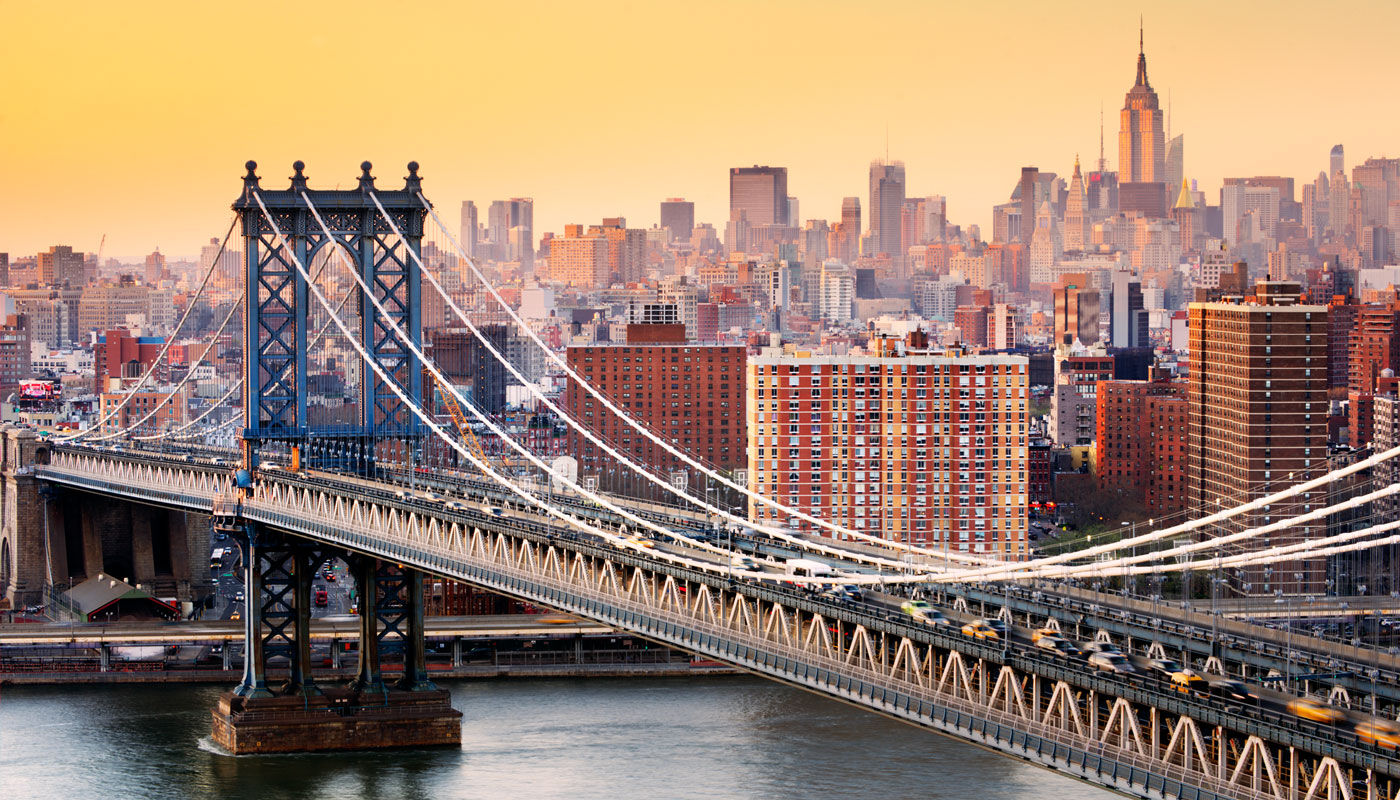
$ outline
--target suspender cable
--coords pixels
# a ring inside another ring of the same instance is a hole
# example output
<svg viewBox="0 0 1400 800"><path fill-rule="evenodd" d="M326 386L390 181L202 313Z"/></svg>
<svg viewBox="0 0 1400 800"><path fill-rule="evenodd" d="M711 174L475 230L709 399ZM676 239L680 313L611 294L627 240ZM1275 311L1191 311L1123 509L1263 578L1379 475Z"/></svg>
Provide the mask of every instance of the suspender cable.
<svg viewBox="0 0 1400 800"><path fill-rule="evenodd" d="M228 242L239 219L236 214L220 245L218 252L172 332L147 371L121 402L109 412L101 417L92 427L69 436L56 438L55 441L62 443L73 441L91 434L124 408L146 384L155 373L157 367L164 359L174 343L176 336L192 313L216 268L220 263Z"/></svg>
<svg viewBox="0 0 1400 800"><path fill-rule="evenodd" d="M445 225L421 191L418 195L421 202L473 273L497 302L551 360L607 409L630 427L680 460L708 476L756 501L835 533L868 542L883 547L917 553L945 560L953 560L977 564L1001 564L1001 560L959 553L937 551L856 531L819 518L738 484L700 462L635 420L579 375L545 343L500 295ZM454 311L470 327L470 322L427 269L422 269L439 292L443 294ZM541 393L527 381L526 388L539 399L548 403ZM696 505L710 507L706 503L685 494ZM583 434L582 426L573 424L574 429ZM777 529L759 528L771 534ZM743 524L757 526L754 522L744 520ZM733 518L728 512L720 511L727 518ZM566 415L562 416L567 422L572 419Z"/></svg>
<svg viewBox="0 0 1400 800"><path fill-rule="evenodd" d="M363 344L352 335L347 325L335 313L330 317L361 359L410 411L424 423L436 436L498 484L554 517L585 532L621 546L627 546L623 538L569 515L536 497L502 476L487 462L478 460L470 451L446 433L402 388L364 348ZM296 269L307 281L309 291L325 309L331 310L330 304L289 245L257 192L252 192L254 197L281 248L289 254ZM867 576L842 576L838 578L788 576L784 579L805 583L876 583L911 582L906 580ZM695 560L664 551L652 551L655 558L718 574L725 574L727 565ZM686 540L689 545L698 546L703 543ZM921 576L913 580L924 581L925 577Z"/></svg>
<svg viewBox="0 0 1400 800"><path fill-rule="evenodd" d="M759 526L724 509L694 497L654 474L605 442L590 429L574 424L575 430L640 476L667 491L736 524L751 525L768 534L804 549L813 550L837 557L860 560L885 568L910 571L914 566L905 562L862 554L830 546L792 535L782 529ZM429 281L481 343L516 379L520 381L547 407L566 421L571 420L564 411L535 387L476 327L427 268L410 247L409 252ZM374 193L370 191L370 197L396 236L402 239L400 230ZM510 439L473 407L472 412L506 440ZM512 447L520 448L511 440ZM543 467L553 475L552 469ZM451 391L456 394L455 386Z"/></svg>

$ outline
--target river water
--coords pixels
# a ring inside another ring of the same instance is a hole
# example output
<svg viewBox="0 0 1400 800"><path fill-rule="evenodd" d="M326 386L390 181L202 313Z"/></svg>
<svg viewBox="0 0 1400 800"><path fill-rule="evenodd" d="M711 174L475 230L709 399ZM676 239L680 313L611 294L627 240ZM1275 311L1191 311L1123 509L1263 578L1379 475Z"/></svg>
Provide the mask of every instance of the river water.
<svg viewBox="0 0 1400 800"><path fill-rule="evenodd" d="M618 798L951 798L959 800L1103 800L1114 795L1038 768L829 700L753 677L712 677L665 679L524 679L450 682L454 705L465 713L462 748L449 750L229 757L209 744L209 712L223 687L194 685L6 687L0 690L0 799L17 800L219 797L300 800L475 798L600 800Z"/></svg>

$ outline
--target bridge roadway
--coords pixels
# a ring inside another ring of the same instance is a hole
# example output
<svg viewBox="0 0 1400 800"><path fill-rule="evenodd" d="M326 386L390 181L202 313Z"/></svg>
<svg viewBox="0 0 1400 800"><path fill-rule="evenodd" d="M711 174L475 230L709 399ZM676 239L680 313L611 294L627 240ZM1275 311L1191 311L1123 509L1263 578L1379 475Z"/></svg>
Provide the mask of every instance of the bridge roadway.
<svg viewBox="0 0 1400 800"><path fill-rule="evenodd" d="M1258 706L1227 703L1213 693L1181 693L1152 675L1107 673L1027 645L1021 630L1008 641L988 642L916 622L883 603L848 604L798 591L777 578L738 580L723 565L687 567L661 561L644 549L620 548L595 537L563 530L546 517L470 503L455 507L388 488L378 492L334 477L273 474L258 482L247 497L233 502L228 471L146 456L136 458L54 447L50 464L36 469L40 479L100 494L194 510L227 514L455 578L556 608L967 740L1137 797L1294 798L1400 796L1400 765L1390 751L1351 731L1351 724L1313 724L1279 710L1287 696L1261 691Z"/></svg>
<svg viewBox="0 0 1400 800"><path fill-rule="evenodd" d="M1100 631L1125 651L1168 655L1203 670L1214 669L1249 681L1273 674L1327 676L1308 679L1309 687L1330 694L1335 687L1345 691L1337 697L1357 704L1372 693L1392 718L1400 704L1400 658L1391 653L1223 617L1167 603L1110 594L1042 580L1033 586L1017 584L957 586L923 592L923 596L949 614L957 597L995 617L1003 606L1036 626L1051 618L1096 636ZM830 559L797 551L790 545L766 536L714 532L713 516L669 505L613 498L640 516L720 545L731 545L757 557ZM450 498L466 498L523 511L519 497L488 481L423 470L388 469L381 472L383 482L393 483L432 503ZM581 516L614 525L625 524L621 516L566 491L553 494L555 504ZM860 543L825 540L825 544L859 555L891 557L891 551ZM383 485L349 479L381 492ZM959 567L924 558L930 565ZM1236 608L1250 608L1249 603L1237 602Z"/></svg>
<svg viewBox="0 0 1400 800"><path fill-rule="evenodd" d="M0 646L77 644L84 645L178 644L224 642L243 639L244 627L240 620L199 620L177 622L77 623L16 624L0 626ZM593 622L555 614L537 615L518 615L499 615L429 617L425 619L425 636L429 638L535 637L617 633L616 629ZM319 640L353 640L359 637L359 620L353 616L313 618L310 637Z"/></svg>

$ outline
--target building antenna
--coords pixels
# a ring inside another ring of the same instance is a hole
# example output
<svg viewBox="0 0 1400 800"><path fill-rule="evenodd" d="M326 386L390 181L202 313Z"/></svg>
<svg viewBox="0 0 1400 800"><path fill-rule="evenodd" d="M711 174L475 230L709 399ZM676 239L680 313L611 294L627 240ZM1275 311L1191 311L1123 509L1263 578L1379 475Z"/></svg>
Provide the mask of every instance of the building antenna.
<svg viewBox="0 0 1400 800"><path fill-rule="evenodd" d="M1168 107L1166 117L1166 137L1169 143L1171 139L1171 109L1172 105L1171 96L1171 89L1168 87Z"/></svg>
<svg viewBox="0 0 1400 800"><path fill-rule="evenodd" d="M1103 104L1101 99L1100 118L1100 155L1098 161L1098 170L1101 174L1107 172L1106 167L1104 144L1104 127Z"/></svg>

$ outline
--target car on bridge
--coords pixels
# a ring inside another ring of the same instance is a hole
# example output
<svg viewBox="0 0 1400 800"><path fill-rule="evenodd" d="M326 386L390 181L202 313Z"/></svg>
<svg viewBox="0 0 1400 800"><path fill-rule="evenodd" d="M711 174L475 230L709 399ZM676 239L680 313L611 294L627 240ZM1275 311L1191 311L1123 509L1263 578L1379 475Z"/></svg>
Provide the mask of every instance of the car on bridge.
<svg viewBox="0 0 1400 800"><path fill-rule="evenodd" d="M1170 682L1172 687L1179 692L1190 694L1206 694L1209 690L1209 684L1201 675L1189 669L1182 669L1170 674Z"/></svg>
<svg viewBox="0 0 1400 800"><path fill-rule="evenodd" d="M989 620L983 619L979 619L962 626L961 631L964 635L970 636L976 639L984 639L997 640L1001 638L997 629L993 626Z"/></svg>
<svg viewBox="0 0 1400 800"><path fill-rule="evenodd" d="M1088 659L1088 664L1098 670L1124 674L1136 673L1136 669L1129 659L1120 652L1093 652Z"/></svg>
<svg viewBox="0 0 1400 800"><path fill-rule="evenodd" d="M1031 640L1033 644L1037 644L1043 639L1049 638L1051 639L1062 638L1061 633L1057 630L1047 627L1034 630L1031 634Z"/></svg>
<svg viewBox="0 0 1400 800"><path fill-rule="evenodd" d="M1259 699L1257 695L1251 692L1243 682L1236 680L1221 680L1213 683L1211 687L1213 691L1229 699L1245 703L1256 703Z"/></svg>
<svg viewBox="0 0 1400 800"><path fill-rule="evenodd" d="M1035 647L1060 655L1071 657L1078 657L1083 655L1083 651L1073 643L1057 635L1055 636L1042 636L1034 641Z"/></svg>
<svg viewBox="0 0 1400 800"><path fill-rule="evenodd" d="M1334 724L1344 719L1343 712L1309 697L1300 697L1287 703L1287 711L1302 719L1325 724Z"/></svg>
<svg viewBox="0 0 1400 800"><path fill-rule="evenodd" d="M1184 668L1182 664L1174 659L1162 658L1154 658L1149 661L1149 667L1153 670L1164 674L1169 677L1179 672L1182 672Z"/></svg>
<svg viewBox="0 0 1400 800"><path fill-rule="evenodd" d="M1400 749L1400 726L1387 720L1377 718L1364 721L1355 726L1354 731L1361 740L1372 745L1392 750Z"/></svg>
<svg viewBox="0 0 1400 800"><path fill-rule="evenodd" d="M937 626L948 625L951 623L940 612L932 607L927 601L919 600L906 600L901 605L901 610L918 621Z"/></svg>

